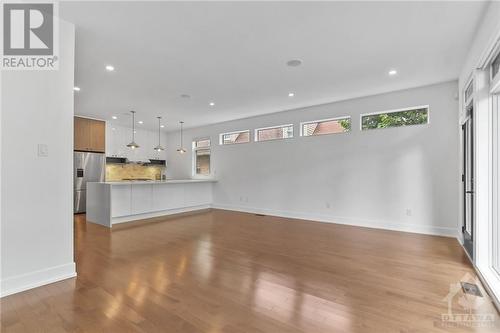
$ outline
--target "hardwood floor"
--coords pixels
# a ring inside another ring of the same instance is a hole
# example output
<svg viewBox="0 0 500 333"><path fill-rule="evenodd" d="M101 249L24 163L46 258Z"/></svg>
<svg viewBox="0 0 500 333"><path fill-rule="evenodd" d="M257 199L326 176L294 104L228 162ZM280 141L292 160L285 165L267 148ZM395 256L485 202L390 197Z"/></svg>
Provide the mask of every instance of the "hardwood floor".
<svg viewBox="0 0 500 333"><path fill-rule="evenodd" d="M469 328L452 322L447 328L440 315L448 313L447 297L451 284L457 283L467 274L475 274L462 249L455 239L303 221L215 210L200 214L166 219L161 222L130 226L111 231L103 227L86 223L84 214L75 217L75 247L78 277L3 298L1 302L1 332L155 332L220 333L347 332L500 332L498 314L487 297L475 303L459 290L452 300L452 314L468 313L465 308L473 306L472 314L491 314L493 322L481 321Z"/></svg>

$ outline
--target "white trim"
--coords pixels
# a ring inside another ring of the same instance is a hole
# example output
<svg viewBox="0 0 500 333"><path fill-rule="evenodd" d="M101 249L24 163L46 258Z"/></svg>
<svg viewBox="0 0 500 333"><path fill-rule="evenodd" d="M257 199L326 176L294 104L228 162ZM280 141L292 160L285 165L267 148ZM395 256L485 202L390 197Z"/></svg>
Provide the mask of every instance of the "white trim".
<svg viewBox="0 0 500 333"><path fill-rule="evenodd" d="M499 283L493 283L491 268L492 244L493 202L493 151L492 100L489 91L489 72L486 70L476 70L475 73L476 94L474 100L474 151L475 155L474 160L474 177L475 181L474 212L474 254L473 256L474 264L481 273L489 287L493 291L498 294Z"/></svg>
<svg viewBox="0 0 500 333"><path fill-rule="evenodd" d="M240 144L249 143L252 141L250 135L251 137L251 130L249 129L245 130L243 130L228 132L220 133L219 136L219 145L225 146L229 145ZM245 133L248 132L249 134L249 140L244 142L225 143L223 141L223 136L225 135L238 134Z"/></svg>
<svg viewBox="0 0 500 333"><path fill-rule="evenodd" d="M493 61L498 57L500 57L500 47L496 47L498 48L494 54L488 66L490 82L490 93L492 94L496 94L500 92L500 71L496 74L496 78L493 78Z"/></svg>
<svg viewBox="0 0 500 333"><path fill-rule="evenodd" d="M464 86L463 90L461 93L462 96L461 97L463 100L464 111L466 111L466 110L471 103L473 103L475 92L474 76L472 74ZM466 92L470 85L472 85L472 92L469 98L467 99L465 95Z"/></svg>
<svg viewBox="0 0 500 333"><path fill-rule="evenodd" d="M52 267L19 275L1 280L1 288L0 297L3 297L31 289L48 284L49 284L77 276L75 262Z"/></svg>
<svg viewBox="0 0 500 333"><path fill-rule="evenodd" d="M284 125L279 125L266 127L256 128L254 131L254 142L265 142L269 141L282 140L294 138L294 124L282 124ZM280 128L284 128L286 127L292 127L292 135L288 137L284 138L280 138L264 140L258 140L258 131L272 129Z"/></svg>
<svg viewBox="0 0 500 333"><path fill-rule="evenodd" d="M199 205L173 209L164 210L146 213L131 215L124 216L120 217L111 217L112 224L111 222L111 228L115 224L129 222L157 217L165 216L182 213L190 212L194 211L208 209L212 207L209 203L204 205ZM88 222L96 223L95 222L88 220Z"/></svg>
<svg viewBox="0 0 500 333"><path fill-rule="evenodd" d="M490 286L488 280L474 263L473 259L470 256L466 250L460 238L456 238L458 242L462 248L463 251L469 260L474 269L482 284L484 288L490 297L492 301L496 307L499 312L500 310L500 303L499 301L500 299L495 293Z"/></svg>
<svg viewBox="0 0 500 333"><path fill-rule="evenodd" d="M304 137L303 132L303 126L306 125L316 123L320 124L321 123L332 121L336 121L340 120L349 119L352 126L352 117L350 116L340 116L342 117L328 118L324 119L301 122L300 121L299 127L300 125L299 132L300 137ZM326 133L322 134L312 135L305 136L305 137L316 136L324 135L337 134L344 134L351 131L352 127L348 130L349 131L330 133Z"/></svg>
<svg viewBox="0 0 500 333"><path fill-rule="evenodd" d="M421 106L416 106L397 109L381 111L372 112L368 113L364 113L360 114L359 118L360 122L359 124L360 128L360 131L371 130L369 129L363 129L362 126L362 119L364 116L368 116L382 114L394 113L398 112L422 109L426 108L427 110L427 122L424 124L417 124L420 125L425 125L430 123L430 106L428 105L419 105ZM406 127L404 126L393 126L396 127ZM416 126L414 125L407 125L410 126Z"/></svg>
<svg viewBox="0 0 500 333"><path fill-rule="evenodd" d="M480 59L476 68L482 70L483 70L490 65L497 53L497 51L500 51L500 30L499 30L492 39L491 42L488 43L489 47L487 47Z"/></svg>
<svg viewBox="0 0 500 333"><path fill-rule="evenodd" d="M492 300L494 304L500 312L500 281L497 274L490 269L481 269L473 264L476 272Z"/></svg>
<svg viewBox="0 0 500 333"><path fill-rule="evenodd" d="M457 238L457 232L456 227L441 227L428 225L405 224L397 222L389 222L377 220L371 220L336 216L325 214L314 214L307 212L286 211L282 210L264 209L253 207L240 206L236 205L218 204L214 203L211 208L257 214L262 214L286 218L307 220L315 222L331 223L354 226L405 232L450 237Z"/></svg>
<svg viewBox="0 0 500 333"><path fill-rule="evenodd" d="M500 273L497 271L498 267L494 268L496 260L500 263L500 243L500 233L497 228L500 228L500 207L498 203L499 201L500 187L499 189L500 181L499 165L500 149L499 145L500 141L500 114L498 113L500 110L500 97L490 93L492 112L492 178L492 210L491 233L490 260L493 273L495 275L498 282L500 285ZM500 288L498 288L496 292L500 293Z"/></svg>
<svg viewBox="0 0 500 333"><path fill-rule="evenodd" d="M99 118L91 117L87 116L77 115L75 113L74 117L82 118L86 119L95 120L99 121L108 122L108 120Z"/></svg>

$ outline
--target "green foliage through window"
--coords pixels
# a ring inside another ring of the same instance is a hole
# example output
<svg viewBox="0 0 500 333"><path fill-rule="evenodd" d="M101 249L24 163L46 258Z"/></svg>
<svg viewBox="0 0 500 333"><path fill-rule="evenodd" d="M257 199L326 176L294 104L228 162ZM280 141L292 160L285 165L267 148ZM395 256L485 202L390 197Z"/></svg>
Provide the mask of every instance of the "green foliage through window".
<svg viewBox="0 0 500 333"><path fill-rule="evenodd" d="M339 121L340 124L344 130L345 131L350 131L351 127L351 119L349 118L345 118L347 119L343 119Z"/></svg>
<svg viewBox="0 0 500 333"><path fill-rule="evenodd" d="M421 108L409 110L383 113L370 115L366 115L362 116L362 130L382 128L396 127L413 125L428 124L428 109L426 106L425 108Z"/></svg>

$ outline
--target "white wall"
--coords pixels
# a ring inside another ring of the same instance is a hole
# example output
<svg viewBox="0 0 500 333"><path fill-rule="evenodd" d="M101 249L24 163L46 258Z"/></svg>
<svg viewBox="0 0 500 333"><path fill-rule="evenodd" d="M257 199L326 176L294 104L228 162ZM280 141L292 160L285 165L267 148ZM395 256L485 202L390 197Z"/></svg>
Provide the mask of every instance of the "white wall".
<svg viewBox="0 0 500 333"><path fill-rule="evenodd" d="M136 128L135 141L140 147L133 150L125 146L132 141L132 131L131 127L126 127L114 125L108 121L106 124L106 155L111 156L126 157L132 161L139 161L149 159L166 159L166 151L158 152L152 149L158 145L158 131ZM166 133L162 130L160 142L165 149L167 142L166 136L167 137Z"/></svg>
<svg viewBox="0 0 500 333"><path fill-rule="evenodd" d="M283 112L187 130L184 137L188 154L182 155L175 153L179 140L179 133L169 133L168 141L169 147L167 175L174 178L185 178L191 176L190 142L192 138L210 136L212 140L212 166L218 182L214 186L214 203L216 207L333 222L409 231L456 236L457 228L458 204L456 200L458 189L458 122L456 93L457 82L449 82L435 85ZM430 125L375 130L360 132L359 114L394 109L430 104ZM295 124L295 139L225 146L218 145L218 133L290 123ZM299 122L345 115L352 116L352 131L347 134L339 134L316 137L299 137Z"/></svg>
<svg viewBox="0 0 500 333"><path fill-rule="evenodd" d="M74 26L61 21L60 32L60 67L58 71L6 71L2 72L1 131L1 264L1 292L2 296L76 275L73 257L73 193L72 189L73 133ZM48 157L37 157L38 144L48 144Z"/></svg>

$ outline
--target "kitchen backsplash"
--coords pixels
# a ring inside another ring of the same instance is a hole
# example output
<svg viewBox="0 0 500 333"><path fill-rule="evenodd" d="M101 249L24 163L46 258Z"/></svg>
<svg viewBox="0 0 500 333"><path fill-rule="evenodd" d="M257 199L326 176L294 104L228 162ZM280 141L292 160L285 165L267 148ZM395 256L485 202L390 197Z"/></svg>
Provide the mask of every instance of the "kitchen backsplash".
<svg viewBox="0 0 500 333"><path fill-rule="evenodd" d="M166 168L159 166L145 166L137 164L106 164L106 181L120 181L124 179L128 179L145 178L155 180L161 179L162 171Z"/></svg>

